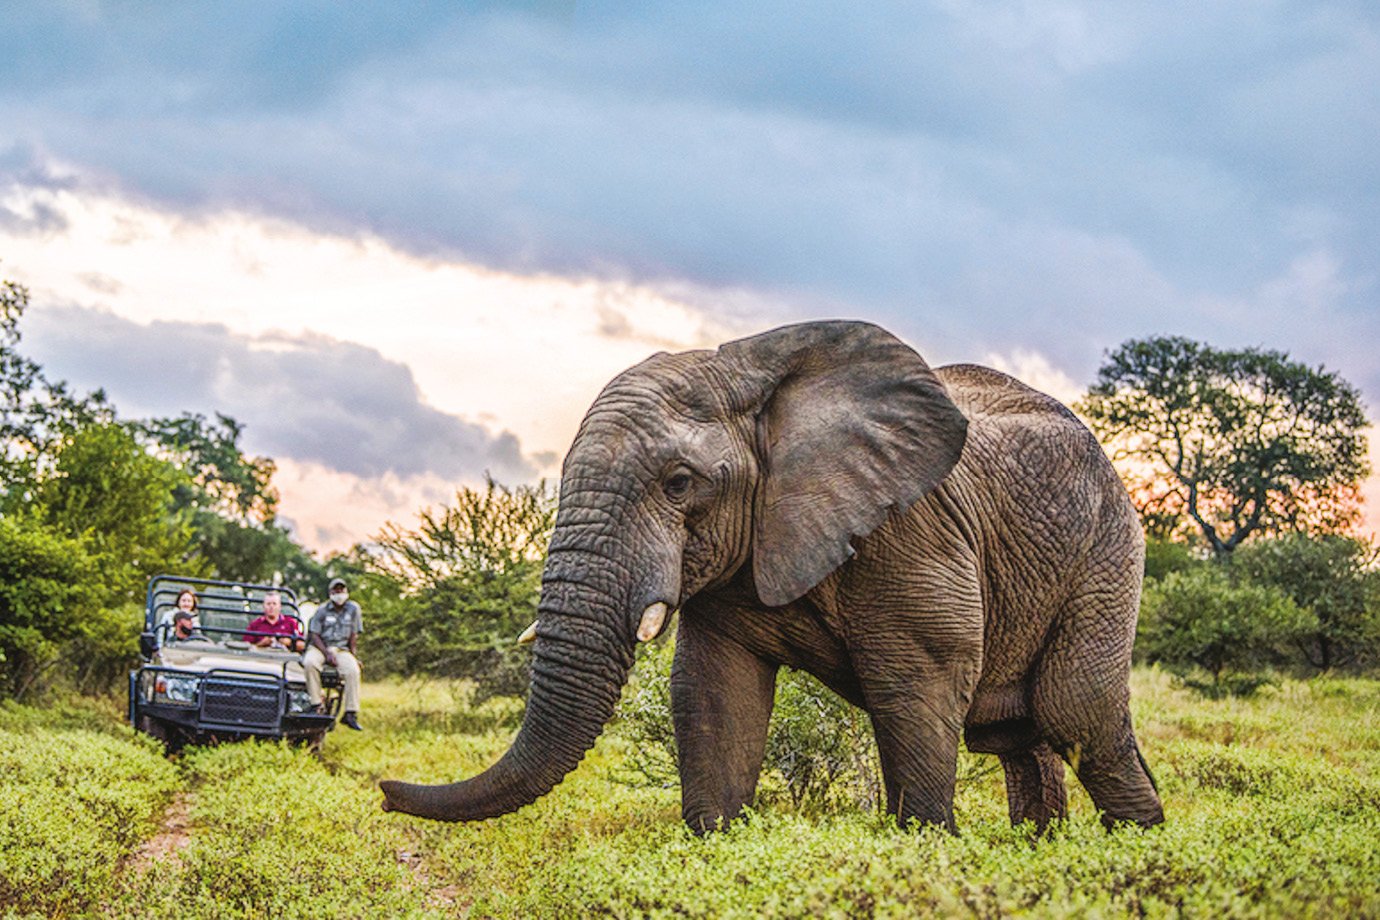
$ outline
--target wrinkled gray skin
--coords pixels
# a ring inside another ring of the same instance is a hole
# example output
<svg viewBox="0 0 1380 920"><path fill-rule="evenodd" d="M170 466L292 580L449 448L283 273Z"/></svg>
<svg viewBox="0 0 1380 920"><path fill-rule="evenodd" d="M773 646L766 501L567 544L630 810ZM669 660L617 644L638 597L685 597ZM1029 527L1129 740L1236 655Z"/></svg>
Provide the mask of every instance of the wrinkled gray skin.
<svg viewBox="0 0 1380 920"><path fill-rule="evenodd" d="M1125 490L1090 432L1063 405L999 372L967 364L931 370L913 350L873 325L830 321L786 327L707 351L656 355L613 380L589 409L564 464L558 517L544 573L528 707L519 736L497 764L470 780L436 787L384 781L385 808L442 820L475 820L509 813L545 794L577 765L610 719L631 665L641 615L655 601L680 609L672 688L685 821L699 832L739 813L755 794L778 667L803 668L870 714L879 745L889 810L900 819L952 826L957 748L962 731L970 749L998 754L1005 769L1011 818L1043 826L1066 811L1062 757L1071 764L1108 823L1126 820L1148 825L1162 821L1161 805L1134 739L1128 708L1128 678L1143 564L1142 533Z"/></svg>

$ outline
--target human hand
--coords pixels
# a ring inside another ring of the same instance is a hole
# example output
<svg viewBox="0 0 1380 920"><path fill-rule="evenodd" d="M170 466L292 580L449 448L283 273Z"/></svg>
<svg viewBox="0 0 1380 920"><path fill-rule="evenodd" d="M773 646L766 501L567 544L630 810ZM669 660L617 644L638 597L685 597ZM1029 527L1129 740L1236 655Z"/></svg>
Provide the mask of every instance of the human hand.
<svg viewBox="0 0 1380 920"><path fill-rule="evenodd" d="M325 659L328 664L333 667L338 666L338 660L336 655L332 652L327 652Z"/></svg>

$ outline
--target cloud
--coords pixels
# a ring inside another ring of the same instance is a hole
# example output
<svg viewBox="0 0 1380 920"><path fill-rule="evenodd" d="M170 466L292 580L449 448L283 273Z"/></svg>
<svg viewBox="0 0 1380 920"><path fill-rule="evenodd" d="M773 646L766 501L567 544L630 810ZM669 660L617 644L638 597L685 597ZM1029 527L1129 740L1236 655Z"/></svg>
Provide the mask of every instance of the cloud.
<svg viewBox="0 0 1380 920"><path fill-rule="evenodd" d="M503 482L527 481L536 475L539 463L524 455L519 441L510 431L497 432L430 407L422 400L410 369L369 347L312 333L244 335L215 324L157 321L142 325L96 309L72 306L46 308L25 318L25 349L45 366L57 357L75 387L103 387L124 414L139 417L179 414L185 411L226 413L245 424L245 443L251 451L317 465L359 477L430 475L460 480L476 481L487 471Z"/></svg>
<svg viewBox="0 0 1380 920"><path fill-rule="evenodd" d="M1062 0L999 5L952 0L931 6L879 3L858 7L663 5L634 9L481 3L441 7L287 10L262 2L226 12L20 4L0 51L0 114L23 144L84 166L107 181L194 213L229 207L282 215L334 233L367 230L418 252L467 258L503 270L740 287L897 314L921 291L946 283L956 265L999 274L1019 250L991 244L1005 225L1053 226L1068 234L1122 237L1165 274L1223 294L1249 289L1298 253L1286 219L1303 208L1323 213L1328 240L1362 278L1380 272L1380 175L1370 139L1380 130L1378 18L1357 5L1231 9L1180 2L1164 13ZM1012 314L1028 304L993 305Z"/></svg>

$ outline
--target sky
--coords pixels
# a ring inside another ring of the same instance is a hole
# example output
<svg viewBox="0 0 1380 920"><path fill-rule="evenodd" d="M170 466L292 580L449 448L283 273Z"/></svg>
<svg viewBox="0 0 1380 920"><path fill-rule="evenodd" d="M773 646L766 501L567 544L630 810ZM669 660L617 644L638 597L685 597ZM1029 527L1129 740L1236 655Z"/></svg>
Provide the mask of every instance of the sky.
<svg viewBox="0 0 1380 920"><path fill-rule="evenodd" d="M851 4L325 3L19 2L0 9L0 274L30 287L21 350L79 389L103 387L124 417L223 412L243 423L245 448L276 460L281 518L305 544L321 551L341 549L491 476L508 485L554 478L582 415L607 379L656 351L707 347L786 323L841 316L890 328L935 365L966 360L1000 367L1068 402L1086 390L1107 352L1129 338L1175 333L1223 347L1262 346L1340 374L1360 389L1372 421L1380 416L1380 8L1369 2L1129 3L1062 0ZM1367 483L1369 529L1380 527L1380 479Z"/></svg>

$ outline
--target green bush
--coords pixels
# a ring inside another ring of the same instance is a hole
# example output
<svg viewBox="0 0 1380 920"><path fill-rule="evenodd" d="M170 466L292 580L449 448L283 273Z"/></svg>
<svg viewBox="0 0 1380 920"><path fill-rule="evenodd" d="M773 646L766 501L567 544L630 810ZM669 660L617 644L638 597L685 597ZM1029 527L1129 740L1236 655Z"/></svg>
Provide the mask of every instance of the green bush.
<svg viewBox="0 0 1380 920"><path fill-rule="evenodd" d="M514 640L536 618L546 546L554 523L555 494L545 483L508 489L489 479L484 490L460 489L453 505L421 511L415 530L389 523L377 539L378 551L362 559L361 600L373 604L365 610L374 625L363 634L363 652L384 673L470 679L475 684L476 702L502 695L526 697L529 681L530 653Z"/></svg>
<svg viewBox="0 0 1380 920"><path fill-rule="evenodd" d="M1148 582L1143 597L1138 636L1141 653L1151 662L1158 662L1190 683L1210 693L1249 693L1268 680L1264 669L1285 661L1287 645L1317 628L1316 618L1301 609L1278 589L1235 582L1222 566L1217 564L1169 574L1162 580ZM1206 672L1212 680L1207 685L1192 679L1195 668Z"/></svg>
<svg viewBox="0 0 1380 920"><path fill-rule="evenodd" d="M53 728L40 711L10 706L0 724L19 724L15 729L0 727L0 907L52 916L93 913L115 886L123 864L151 830L178 783L177 770L161 757L159 747L148 739L135 737L127 728L112 732Z"/></svg>
<svg viewBox="0 0 1380 920"><path fill-rule="evenodd" d="M1146 539L1145 556L1145 578L1159 580L1174 572L1185 571L1208 564L1192 547L1182 541L1151 537Z"/></svg>
<svg viewBox="0 0 1380 920"><path fill-rule="evenodd" d="M23 697L38 689L46 671L58 661L59 653L69 641L83 633L87 619L96 611L100 594L97 567L82 541L53 532L28 516L0 516L0 694Z"/></svg>
<svg viewBox="0 0 1380 920"><path fill-rule="evenodd" d="M1280 590L1317 619L1316 628L1296 639L1299 649L1309 664L1319 669L1370 663L1380 659L1380 572L1373 566L1377 550L1363 541L1338 535L1295 534L1246 544L1235 555L1232 566L1251 582Z"/></svg>
<svg viewBox="0 0 1380 920"><path fill-rule="evenodd" d="M778 678L772 718L769 727L758 794L764 805L783 800L796 810L807 813L825 813L840 805L876 808L881 801L880 775L874 738L866 714L850 705L805 672L782 669ZM666 788L678 784L677 759L671 706L670 673L673 654L672 643L662 643L641 649L628 686L618 708L618 732L631 744L623 770L624 779Z"/></svg>

